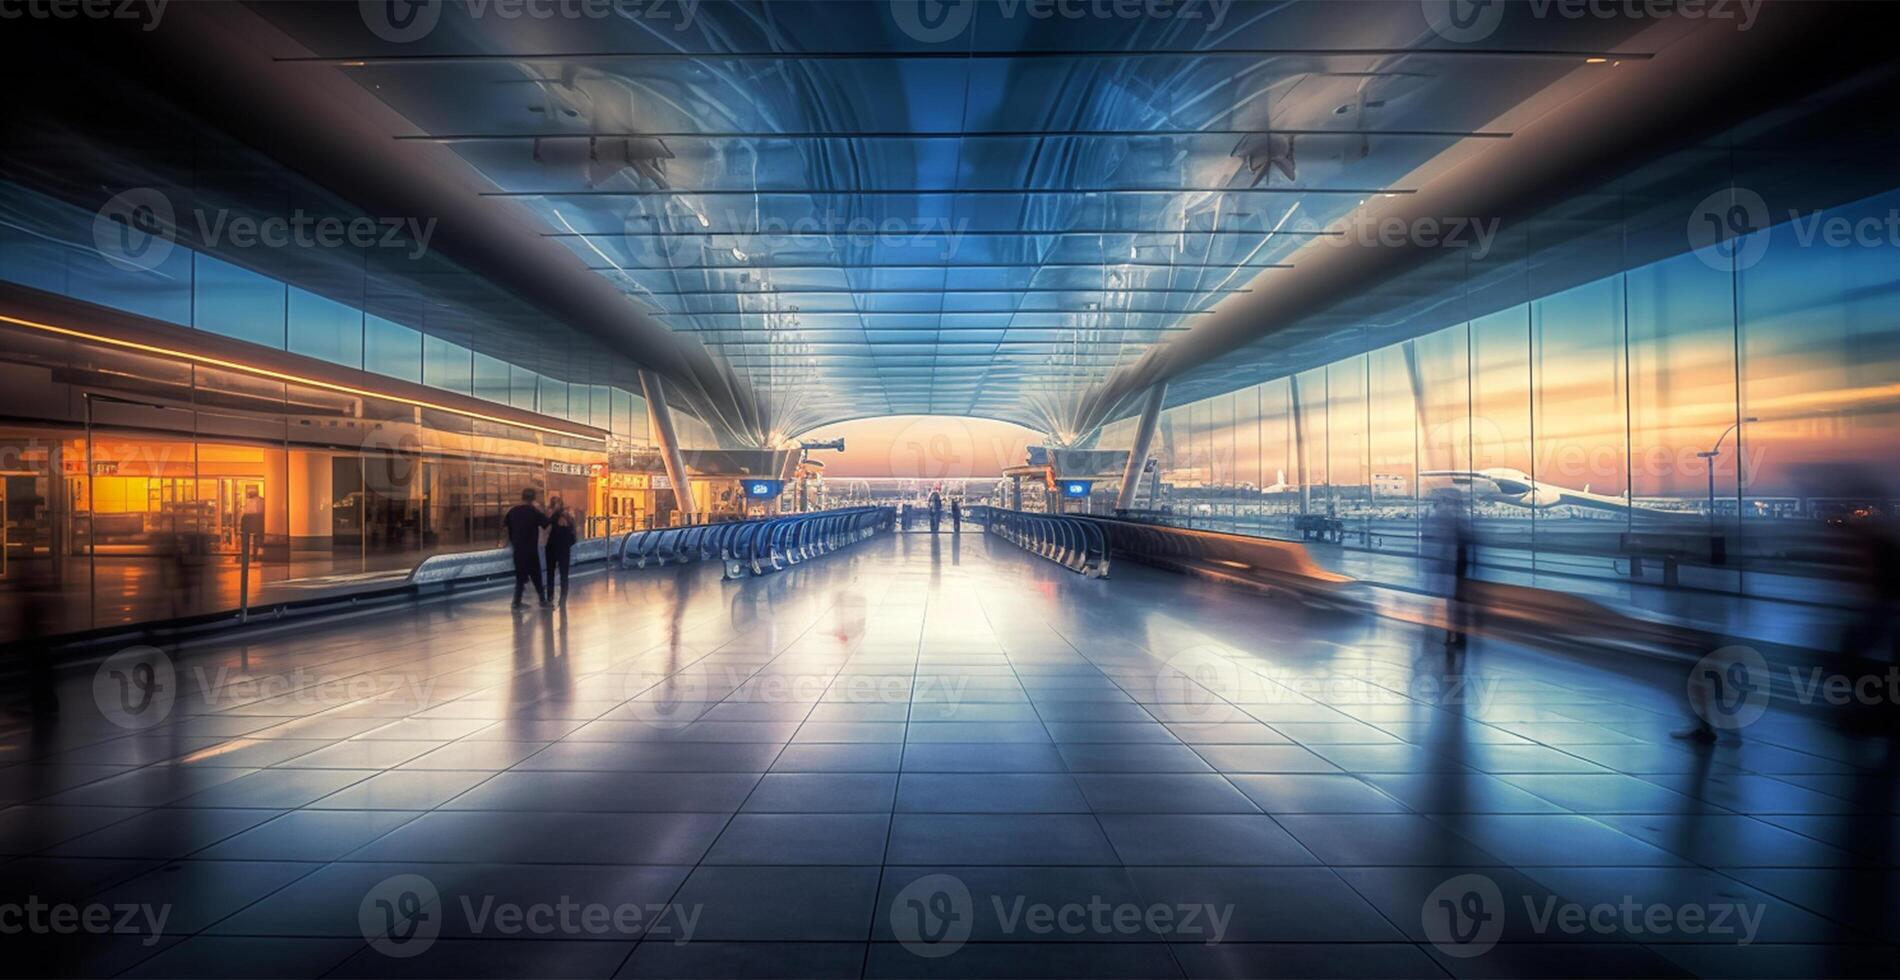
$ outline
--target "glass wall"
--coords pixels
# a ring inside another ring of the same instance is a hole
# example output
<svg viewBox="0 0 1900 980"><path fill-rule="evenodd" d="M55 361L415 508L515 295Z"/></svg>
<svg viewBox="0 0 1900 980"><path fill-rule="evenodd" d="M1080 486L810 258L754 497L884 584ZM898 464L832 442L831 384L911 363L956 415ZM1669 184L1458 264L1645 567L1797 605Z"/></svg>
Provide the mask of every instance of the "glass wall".
<svg viewBox="0 0 1900 980"><path fill-rule="evenodd" d="M606 422L595 423L586 384L562 380L474 349L455 329L427 324L419 302L411 323L365 311L366 303L341 301L161 238L143 255L121 248L109 254L95 243L100 217L16 185L0 181L0 279L143 316L414 383L419 383L558 418L608 428L620 437L647 441L645 408L614 415L608 398ZM638 399L631 391L614 388L628 399Z"/></svg>
<svg viewBox="0 0 1900 980"><path fill-rule="evenodd" d="M1309 540L1324 554L1417 553L1424 508L1446 494L1469 509L1489 575L1608 577L1656 584L1672 573L1683 586L1826 598L1815 577L1841 543L1828 531L1873 511L1891 514L1900 470L1900 244L1869 233L1828 236L1828 229L1885 229L1900 210L1900 192L1892 192L1766 229L1720 253L1683 253L1536 295L1535 262L1477 271L1531 292L1520 302L1283 378L1165 410L1159 436L1161 503L1176 521L1219 530ZM1675 570L1632 557L1668 551L1683 559ZM1383 574L1413 565L1363 562Z"/></svg>

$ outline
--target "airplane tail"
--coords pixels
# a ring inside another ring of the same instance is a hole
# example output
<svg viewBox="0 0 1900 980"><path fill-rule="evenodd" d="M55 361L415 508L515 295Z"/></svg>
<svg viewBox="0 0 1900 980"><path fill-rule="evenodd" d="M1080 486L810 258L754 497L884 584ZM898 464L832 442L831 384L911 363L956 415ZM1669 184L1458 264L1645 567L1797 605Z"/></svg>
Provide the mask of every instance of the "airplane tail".
<svg viewBox="0 0 1900 980"><path fill-rule="evenodd" d="M1278 170L1290 181L1297 180L1296 171L1294 138L1290 136L1269 135L1267 149L1267 164Z"/></svg>
<svg viewBox="0 0 1900 980"><path fill-rule="evenodd" d="M1279 485L1284 486L1286 482L1284 470L1282 469L1276 471L1276 484Z"/></svg>
<svg viewBox="0 0 1900 980"><path fill-rule="evenodd" d="M1273 170L1278 170L1288 181L1297 180L1294 137L1269 133L1263 137L1257 136L1244 137L1236 146L1232 154L1242 157L1247 168L1253 175L1252 186L1258 186L1268 179Z"/></svg>

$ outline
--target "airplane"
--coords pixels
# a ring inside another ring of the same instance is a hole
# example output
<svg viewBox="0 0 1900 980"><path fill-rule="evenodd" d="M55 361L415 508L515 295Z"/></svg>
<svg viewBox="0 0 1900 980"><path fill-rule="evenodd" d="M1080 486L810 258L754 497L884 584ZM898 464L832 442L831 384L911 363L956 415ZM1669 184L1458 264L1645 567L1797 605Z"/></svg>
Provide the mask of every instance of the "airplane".
<svg viewBox="0 0 1900 980"><path fill-rule="evenodd" d="M1300 489L1298 485L1287 483L1284 469L1276 471L1276 481L1271 485L1261 488L1260 494L1273 494L1294 493Z"/></svg>
<svg viewBox="0 0 1900 980"><path fill-rule="evenodd" d="M1593 493L1587 484L1581 491L1539 482L1523 471L1506 466L1478 470L1441 470L1419 471L1420 497L1428 497L1444 491L1470 491L1477 499L1505 503L1537 510L1561 506L1569 506L1623 514L1635 512L1658 513L1673 513L1630 503L1624 497Z"/></svg>

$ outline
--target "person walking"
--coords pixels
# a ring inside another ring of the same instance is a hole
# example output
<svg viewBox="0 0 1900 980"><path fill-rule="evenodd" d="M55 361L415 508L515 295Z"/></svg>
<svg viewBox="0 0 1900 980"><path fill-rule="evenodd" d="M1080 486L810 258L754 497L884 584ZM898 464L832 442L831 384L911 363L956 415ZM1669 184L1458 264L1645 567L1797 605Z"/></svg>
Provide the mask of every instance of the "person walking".
<svg viewBox="0 0 1900 980"><path fill-rule="evenodd" d="M522 608L524 586L532 581L541 606L546 607L549 602L542 581L540 563L541 552L539 537L541 529L550 527L550 519L536 504L536 491L532 488L524 488L521 493L521 503L512 508L504 515L503 523L507 538L507 544L512 550L515 578L514 594L512 608Z"/></svg>
<svg viewBox="0 0 1900 980"><path fill-rule="evenodd" d="M578 538L575 517L558 495L551 495L549 501L549 530L545 546L546 596L554 597L558 572L559 597L555 604L564 606L568 590L571 551Z"/></svg>
<svg viewBox="0 0 1900 980"><path fill-rule="evenodd" d="M1438 495L1426 522L1425 535L1428 552L1435 560L1439 591L1446 599L1446 624L1445 647L1448 655L1461 654L1467 648L1476 613L1471 587L1474 543L1472 531L1462 503L1448 495Z"/></svg>
<svg viewBox="0 0 1900 980"><path fill-rule="evenodd" d="M241 504L240 529L240 547L244 553L257 560L263 559L263 547L265 516L264 501L257 487L251 486L245 488L245 494Z"/></svg>
<svg viewBox="0 0 1900 980"><path fill-rule="evenodd" d="M942 498L940 492L932 491L929 498L928 515L931 534L938 533L942 515Z"/></svg>
<svg viewBox="0 0 1900 980"><path fill-rule="evenodd" d="M960 534L961 514L960 499L952 499L950 506L950 511L951 529L953 534Z"/></svg>

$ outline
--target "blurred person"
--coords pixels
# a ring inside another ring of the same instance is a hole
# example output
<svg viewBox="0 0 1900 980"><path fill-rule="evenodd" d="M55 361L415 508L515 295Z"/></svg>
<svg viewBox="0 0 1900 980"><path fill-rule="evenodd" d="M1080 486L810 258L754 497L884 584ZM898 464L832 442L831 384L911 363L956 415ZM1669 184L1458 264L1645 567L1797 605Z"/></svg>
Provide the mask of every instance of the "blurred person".
<svg viewBox="0 0 1900 980"><path fill-rule="evenodd" d="M1848 523L1852 565L1846 570L1859 586L1854 620L1843 630L1840 653L1846 657L1864 657L1892 662L1900 661L1900 539L1887 505L1883 500L1879 505L1857 508Z"/></svg>
<svg viewBox="0 0 1900 980"><path fill-rule="evenodd" d="M564 606L569 586L570 553L578 538L576 516L567 508L561 496L551 495L549 499L548 532L545 548L545 565L547 581L545 598L554 596L558 572L559 596L557 604Z"/></svg>
<svg viewBox="0 0 1900 980"><path fill-rule="evenodd" d="M928 510L931 534L938 533L943 511L941 493L933 490L929 498L929 506Z"/></svg>
<svg viewBox="0 0 1900 980"><path fill-rule="evenodd" d="M244 498L241 504L240 529L240 546L244 553L257 560L262 560L265 517L264 501L257 487L251 486L246 488Z"/></svg>
<svg viewBox="0 0 1900 980"><path fill-rule="evenodd" d="M1891 488L1866 466L1834 467L1827 471L1829 493L1848 501L1837 513L1829 515L1828 522L1842 540L1842 569L1853 604L1848 622L1842 627L1837 644L1838 670L1862 676L1878 669L1856 663L1861 660L1890 665L1900 662L1900 527L1896 527ZM1840 717L1841 726L1863 734L1900 735L1900 707L1889 698L1854 699Z"/></svg>
<svg viewBox="0 0 1900 980"><path fill-rule="evenodd" d="M1460 501L1450 494L1436 495L1424 529L1424 541L1427 556L1431 563L1437 592L1446 598L1446 626L1445 647L1448 654L1462 653L1468 645L1468 634L1475 618L1470 584L1474 547L1470 525Z"/></svg>
<svg viewBox="0 0 1900 980"><path fill-rule="evenodd" d="M55 646L47 640L62 628L59 615L60 589L53 563L48 562L44 568L38 561L28 561L15 586L22 599L17 626L28 660L28 707L32 713L42 715L56 714L60 708L57 686L57 674L54 668Z"/></svg>
<svg viewBox="0 0 1900 980"><path fill-rule="evenodd" d="M962 518L962 513L959 499L952 499L950 506L950 515L952 534L960 534L960 529Z"/></svg>
<svg viewBox="0 0 1900 980"><path fill-rule="evenodd" d="M512 608L518 609L523 606L523 592L525 584L532 582L541 606L545 608L549 605L547 594L543 586L540 564L540 531L550 526L551 521L536 503L536 491L532 488L524 488L521 493L521 503L510 509L503 518L507 546L512 549L515 578Z"/></svg>

